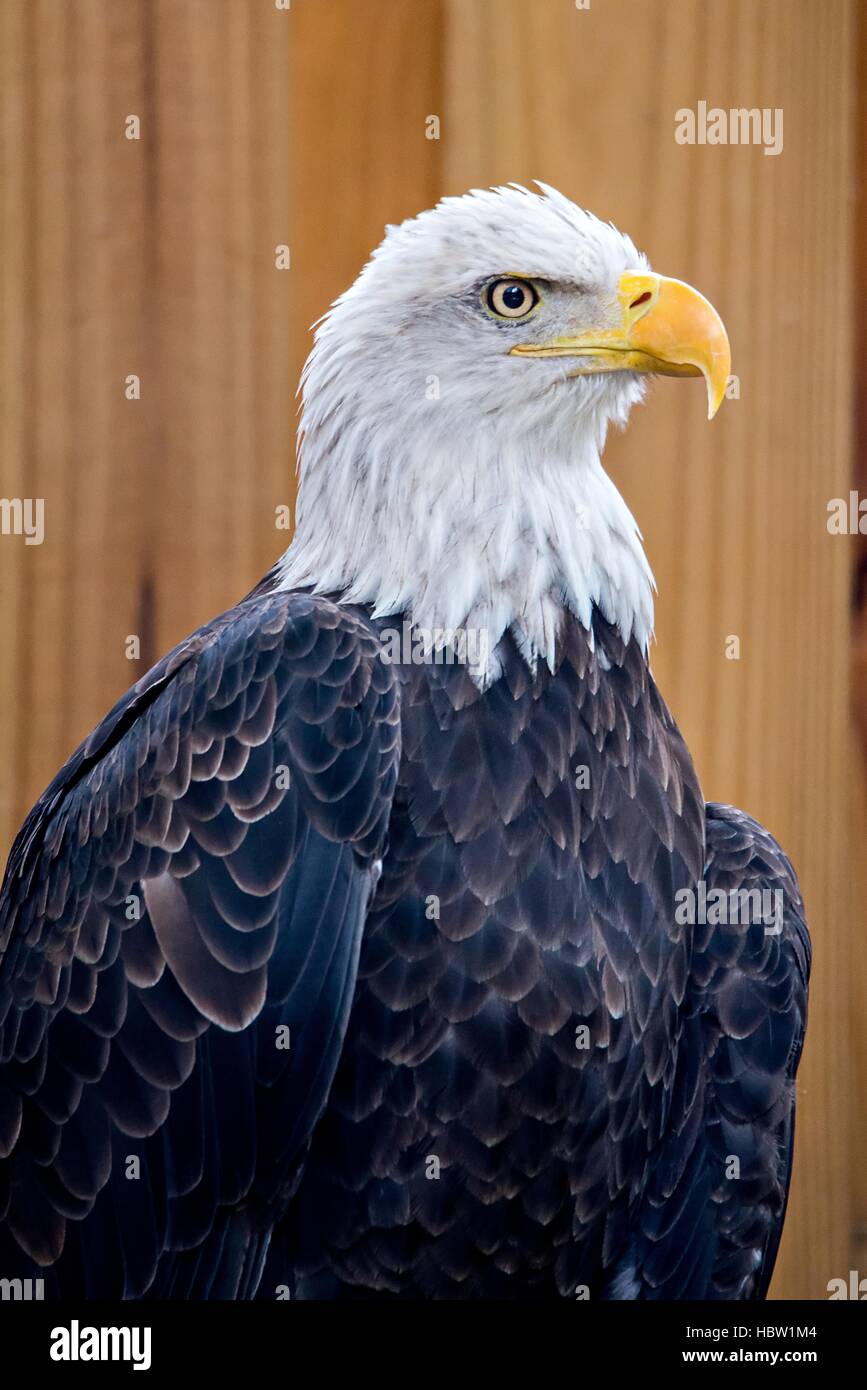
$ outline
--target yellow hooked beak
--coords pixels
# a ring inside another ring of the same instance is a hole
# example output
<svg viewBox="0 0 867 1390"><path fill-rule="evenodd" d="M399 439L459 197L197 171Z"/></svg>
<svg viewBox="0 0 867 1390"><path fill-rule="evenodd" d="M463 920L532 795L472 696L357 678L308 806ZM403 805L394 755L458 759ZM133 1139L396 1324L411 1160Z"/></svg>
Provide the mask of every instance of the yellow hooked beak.
<svg viewBox="0 0 867 1390"><path fill-rule="evenodd" d="M515 355L542 357L573 356L587 360L572 375L624 370L674 376L704 376L708 388L708 419L714 418L724 396L731 366L730 349L726 330L716 310L697 290L680 281L645 272L627 271L620 278L617 291L618 303L612 326L597 328L572 336L557 337L543 344L518 344L510 352Z"/></svg>

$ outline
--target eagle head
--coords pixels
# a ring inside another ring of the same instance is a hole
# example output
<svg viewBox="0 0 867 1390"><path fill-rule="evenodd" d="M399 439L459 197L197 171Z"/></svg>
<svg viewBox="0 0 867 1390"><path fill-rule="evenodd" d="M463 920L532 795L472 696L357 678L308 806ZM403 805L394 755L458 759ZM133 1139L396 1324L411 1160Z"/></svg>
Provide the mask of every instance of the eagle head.
<svg viewBox="0 0 867 1390"><path fill-rule="evenodd" d="M416 622L449 627L484 621L490 647L511 627L531 663L540 653L552 662L560 614L571 608L589 627L594 604L628 636L648 642L652 623L652 581L634 521L600 464L608 424L624 424L650 374L705 377L711 417L723 398L731 365L727 336L718 314L698 290L654 273L628 237L541 183L538 193L514 185L445 198L435 207L391 228L358 277L319 323L302 381L297 532L279 570L283 586L304 584L370 606L378 614L404 612Z"/></svg>

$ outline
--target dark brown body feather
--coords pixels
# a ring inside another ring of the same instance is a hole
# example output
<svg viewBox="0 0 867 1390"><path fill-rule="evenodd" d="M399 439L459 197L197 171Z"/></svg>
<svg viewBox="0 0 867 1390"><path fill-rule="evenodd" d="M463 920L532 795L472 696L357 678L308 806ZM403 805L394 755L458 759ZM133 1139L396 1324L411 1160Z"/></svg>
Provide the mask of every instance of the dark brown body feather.
<svg viewBox="0 0 867 1390"><path fill-rule="evenodd" d="M12 853L2 900L0 1177L6 1214L0 1245L4 1272L44 1270L54 1292L189 1297L360 1296L448 1297L751 1297L763 1293L775 1253L789 1176L794 1074L803 1033L808 947L795 878L774 841L738 811L705 807L687 752L639 653L597 618L593 641L575 621L565 627L555 670L531 673L506 638L503 676L482 694L460 666L384 664L376 628L363 613L302 595L258 594L179 648L129 694L68 764L31 814ZM677 920L675 895L704 876L727 887L754 881L785 892L786 928L686 926ZM731 1154L740 1158L740 1179L725 1176ZM126 1177L130 1156L139 1158L141 1178ZM291 1031L290 1049L276 1047L279 1028Z"/></svg>

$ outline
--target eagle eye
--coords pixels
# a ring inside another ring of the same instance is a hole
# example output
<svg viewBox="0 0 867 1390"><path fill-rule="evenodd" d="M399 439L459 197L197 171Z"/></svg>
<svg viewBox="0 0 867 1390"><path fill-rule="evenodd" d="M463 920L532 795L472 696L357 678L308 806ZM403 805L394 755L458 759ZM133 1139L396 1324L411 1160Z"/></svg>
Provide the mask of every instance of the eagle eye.
<svg viewBox="0 0 867 1390"><path fill-rule="evenodd" d="M525 317L539 304L539 296L532 283L516 278L503 278L495 281L488 286L485 293L485 302L489 310L498 317L509 319L517 319Z"/></svg>

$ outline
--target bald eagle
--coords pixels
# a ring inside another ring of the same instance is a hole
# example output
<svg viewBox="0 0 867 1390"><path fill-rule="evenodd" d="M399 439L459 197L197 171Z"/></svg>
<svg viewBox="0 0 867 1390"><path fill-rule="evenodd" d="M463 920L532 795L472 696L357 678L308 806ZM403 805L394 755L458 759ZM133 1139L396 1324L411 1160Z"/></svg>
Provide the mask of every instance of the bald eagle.
<svg viewBox="0 0 867 1390"><path fill-rule="evenodd" d="M44 1280L46 1296L147 1298L754 1299L765 1296L777 1253L791 1171L795 1080L804 1032L810 949L795 872L771 835L742 811L704 801L690 755L648 669L653 583L634 519L600 462L609 423L624 424L650 373L705 377L711 416L724 395L731 360L721 318L695 289L653 273L629 239L543 184L537 192L513 186L450 198L395 228L321 323L304 373L296 536L253 594L183 642L128 692L71 757L32 809L11 850L0 903L0 1272Z"/></svg>

